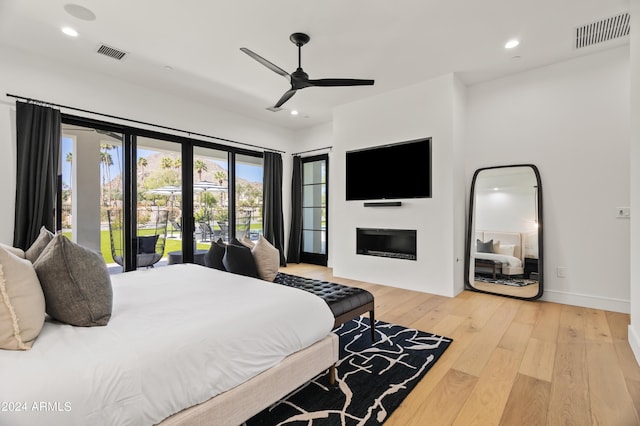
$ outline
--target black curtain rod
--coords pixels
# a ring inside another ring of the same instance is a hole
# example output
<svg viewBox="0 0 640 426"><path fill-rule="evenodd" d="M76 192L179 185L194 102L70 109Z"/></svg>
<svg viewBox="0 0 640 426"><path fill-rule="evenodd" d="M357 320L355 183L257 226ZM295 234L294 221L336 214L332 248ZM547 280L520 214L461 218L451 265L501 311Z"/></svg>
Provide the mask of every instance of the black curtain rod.
<svg viewBox="0 0 640 426"><path fill-rule="evenodd" d="M17 99L29 102L33 102L55 107L68 109L101 116L149 126L188 134L189 136L193 135L241 145L279 153L286 153L284 151L268 148L257 145L246 143L224 138L189 131L137 120L117 116L83 109L79 108L62 105L36 99L15 95L7 93L6 96Z"/></svg>
<svg viewBox="0 0 640 426"><path fill-rule="evenodd" d="M290 154L295 156L296 155L303 154L311 152L319 151L328 149L331 150L332 148L332 146L328 146L326 147L313 149L305 151L294 153Z"/></svg>

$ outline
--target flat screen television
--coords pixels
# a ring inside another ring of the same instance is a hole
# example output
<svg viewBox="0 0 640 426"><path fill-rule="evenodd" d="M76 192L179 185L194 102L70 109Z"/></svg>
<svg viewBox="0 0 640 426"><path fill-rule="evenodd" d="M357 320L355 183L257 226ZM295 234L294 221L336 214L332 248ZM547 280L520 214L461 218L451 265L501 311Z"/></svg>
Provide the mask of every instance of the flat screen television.
<svg viewBox="0 0 640 426"><path fill-rule="evenodd" d="M346 152L346 200L387 200L411 198L431 198L432 181L431 138L420 139Z"/></svg>

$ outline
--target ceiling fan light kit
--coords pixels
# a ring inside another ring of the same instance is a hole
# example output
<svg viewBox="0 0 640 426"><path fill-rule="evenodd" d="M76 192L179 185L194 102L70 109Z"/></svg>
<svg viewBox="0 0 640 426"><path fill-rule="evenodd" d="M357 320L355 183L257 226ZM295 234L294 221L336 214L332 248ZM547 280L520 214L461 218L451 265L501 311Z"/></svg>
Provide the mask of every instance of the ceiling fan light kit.
<svg viewBox="0 0 640 426"><path fill-rule="evenodd" d="M326 78L324 79L309 79L308 75L303 69L301 63L301 48L310 41L310 37L306 34L302 33L293 33L290 37L291 42L295 44L298 48L298 67L293 73L289 74L281 68L247 48L241 48L242 51L272 71L289 79L291 86L270 110L279 110L283 104L287 102L298 90L310 87L331 87L352 86L373 85L375 80L367 79Z"/></svg>

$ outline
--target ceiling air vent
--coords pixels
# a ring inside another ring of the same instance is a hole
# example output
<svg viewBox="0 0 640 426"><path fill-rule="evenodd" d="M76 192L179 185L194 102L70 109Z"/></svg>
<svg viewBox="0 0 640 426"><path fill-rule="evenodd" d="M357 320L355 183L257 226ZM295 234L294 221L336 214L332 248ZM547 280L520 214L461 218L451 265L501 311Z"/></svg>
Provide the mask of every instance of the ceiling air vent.
<svg viewBox="0 0 640 426"><path fill-rule="evenodd" d="M98 48L97 53L113 58L117 60L121 60L127 53L118 49L103 44Z"/></svg>
<svg viewBox="0 0 640 426"><path fill-rule="evenodd" d="M630 29L630 14L626 12L610 18L605 19L578 27L576 30L576 49L577 49L629 35Z"/></svg>

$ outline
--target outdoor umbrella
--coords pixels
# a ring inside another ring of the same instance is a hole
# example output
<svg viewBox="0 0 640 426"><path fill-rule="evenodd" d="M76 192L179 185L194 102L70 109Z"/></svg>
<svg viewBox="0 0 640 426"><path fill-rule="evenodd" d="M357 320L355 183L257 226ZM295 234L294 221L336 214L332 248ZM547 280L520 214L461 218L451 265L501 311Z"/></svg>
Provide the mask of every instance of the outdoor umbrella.
<svg viewBox="0 0 640 426"><path fill-rule="evenodd" d="M171 218L172 216L174 203L173 198L174 193L181 193L182 190L181 187L169 185L147 191L152 194L165 195L169 195L170 201L170 210L169 217ZM174 227L172 225L171 233L170 237L174 237L173 236Z"/></svg>

